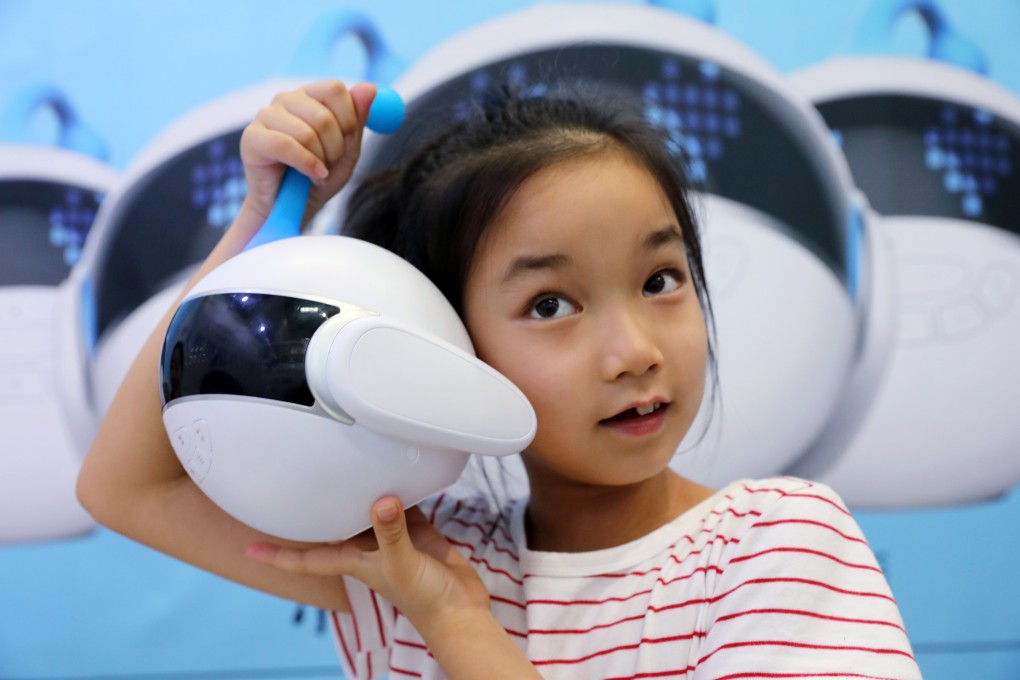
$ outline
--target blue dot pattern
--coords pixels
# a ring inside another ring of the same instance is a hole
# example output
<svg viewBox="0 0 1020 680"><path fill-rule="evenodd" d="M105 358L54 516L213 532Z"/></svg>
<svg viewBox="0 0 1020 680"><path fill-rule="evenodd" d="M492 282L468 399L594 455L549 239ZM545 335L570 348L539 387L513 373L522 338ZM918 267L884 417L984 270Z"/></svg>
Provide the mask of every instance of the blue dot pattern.
<svg viewBox="0 0 1020 680"><path fill-rule="evenodd" d="M103 195L76 189L67 189L61 202L50 209L48 238L51 245L62 251L64 263L69 267L74 265L80 258L83 246L96 215L96 208Z"/></svg>
<svg viewBox="0 0 1020 680"><path fill-rule="evenodd" d="M703 61L686 67L697 72L685 74L679 60L663 59L658 80L646 81L642 87L647 121L664 130L668 136L670 152L676 157L687 157L689 178L697 184L704 184L708 178L708 162L721 160L728 140L739 138L742 130L739 114L741 99L738 93L720 83L721 68L713 62Z"/></svg>
<svg viewBox="0 0 1020 680"><path fill-rule="evenodd" d="M941 173L944 191L959 196L963 214L974 219L983 215L985 199L999 192L1001 181L1012 176L1011 143L1007 136L993 129L993 115L985 110L948 106L942 107L938 123L930 126L924 131L925 165L932 172Z"/></svg>
<svg viewBox="0 0 1020 680"><path fill-rule="evenodd" d="M708 181L708 163L719 160L725 155L727 142L740 137L742 130L740 114L741 98L737 91L722 84L720 67L713 62L703 61L683 66L678 59L662 59L658 79L645 81L641 89L646 120L666 133L670 152L676 157L686 159L689 179L699 186ZM508 65L501 81L519 88L525 96L542 96L548 91L547 85L529 76L527 63L513 62ZM470 75L470 89L474 95L479 95L494 85L493 77L487 71L477 71ZM471 113L472 100L454 101L452 113L455 120L462 121Z"/></svg>
<svg viewBox="0 0 1020 680"><path fill-rule="evenodd" d="M193 167L191 172L192 188L192 206L205 211L208 224L211 228L223 229L231 223L239 211L246 194L246 185L244 177L243 165L239 156L228 152L226 144L220 138L209 142L206 146L207 158Z"/></svg>

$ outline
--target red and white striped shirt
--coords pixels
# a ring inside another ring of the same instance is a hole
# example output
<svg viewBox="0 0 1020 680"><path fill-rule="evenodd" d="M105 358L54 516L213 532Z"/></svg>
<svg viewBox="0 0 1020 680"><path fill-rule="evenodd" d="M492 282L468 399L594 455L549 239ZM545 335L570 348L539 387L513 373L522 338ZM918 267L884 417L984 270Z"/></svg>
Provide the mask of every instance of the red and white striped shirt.
<svg viewBox="0 0 1020 680"><path fill-rule="evenodd" d="M484 500L464 501L441 495L421 506L441 532L472 561L491 594L493 613L545 678L690 678L694 679L791 678L915 679L921 677L889 586L859 528L837 495L830 488L791 477L736 482L645 537L620 546L588 553L557 553L528 551L523 528L524 500L510 507L510 529L503 524L487 539L494 517ZM351 678L445 678L414 628L390 604L356 580L345 579L353 613L331 616L343 670Z"/></svg>

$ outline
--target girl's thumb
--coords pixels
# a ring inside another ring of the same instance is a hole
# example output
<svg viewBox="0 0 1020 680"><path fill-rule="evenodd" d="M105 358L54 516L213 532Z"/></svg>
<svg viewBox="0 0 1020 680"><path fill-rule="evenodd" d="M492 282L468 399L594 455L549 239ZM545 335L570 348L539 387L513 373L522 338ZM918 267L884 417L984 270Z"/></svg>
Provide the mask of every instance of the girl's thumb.
<svg viewBox="0 0 1020 680"><path fill-rule="evenodd" d="M373 529L382 551L387 551L398 545L407 537L405 517L399 499L391 496L378 500L373 508L372 519Z"/></svg>

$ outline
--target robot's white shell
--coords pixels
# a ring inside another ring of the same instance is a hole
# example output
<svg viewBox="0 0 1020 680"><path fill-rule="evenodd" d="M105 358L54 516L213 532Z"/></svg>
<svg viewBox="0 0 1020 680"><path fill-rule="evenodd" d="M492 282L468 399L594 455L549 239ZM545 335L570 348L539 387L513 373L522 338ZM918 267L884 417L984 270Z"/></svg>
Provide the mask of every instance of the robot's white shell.
<svg viewBox="0 0 1020 680"><path fill-rule="evenodd" d="M225 394L197 394L168 399L162 415L172 444L184 467L210 498L237 519L270 534L296 540L327 541L344 539L368 527L371 503L387 494L397 495L408 507L454 483L468 462L468 452L422 443L391 429L371 427L332 416L319 400L310 408L282 401ZM471 343L458 315L442 294L423 274L394 254L366 242L339 236L306 236L273 242L244 252L215 269L196 285L185 301L217 294L269 294L331 304L343 309L371 310L389 326L372 326L373 332L401 331L396 326L415 330L444 342L490 377L495 372L474 359ZM381 367L378 374L393 383L394 402L406 401L407 394L442 393L456 388L438 379L426 385L403 383L389 374L415 362L396 356L392 366ZM328 365L312 358L322 335L317 332L310 341L305 367ZM526 445L534 431L534 414L521 394L525 412ZM492 418L511 417L500 408L493 408ZM313 378L308 384L316 394Z"/></svg>

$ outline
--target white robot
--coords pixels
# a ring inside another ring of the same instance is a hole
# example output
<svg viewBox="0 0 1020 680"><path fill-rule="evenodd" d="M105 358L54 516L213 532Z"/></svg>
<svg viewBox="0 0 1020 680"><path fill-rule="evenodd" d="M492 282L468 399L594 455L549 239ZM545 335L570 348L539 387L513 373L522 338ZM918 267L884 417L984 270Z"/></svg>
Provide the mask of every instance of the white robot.
<svg viewBox="0 0 1020 680"><path fill-rule="evenodd" d="M1020 98L979 74L984 62L978 50L950 27L934 3L917 0L881 0L872 4L863 19L855 50L876 52L905 12L918 12L927 26L931 37L930 58L851 55L832 59L791 75L790 86L813 102L840 143L857 182L881 217L881 231L893 257L896 326L893 343L877 384L863 407L849 414L837 413L823 437L789 471L829 483L853 506L876 508L901 508L960 503L990 498L1020 482L1020 420L1015 416L1020 398L1020 364L1015 359L1020 323Z"/></svg>
<svg viewBox="0 0 1020 680"><path fill-rule="evenodd" d="M81 448L66 425L66 411L59 395L59 367L55 350L64 318L76 305L75 293L68 276L78 259L103 195L115 185L118 174L102 160L103 143L83 125L62 93L50 85L34 85L19 91L0 121L0 139L17 139L23 124L40 110L51 110L58 119L61 138L57 147L9 143L0 146L0 231L4 243L0 251L0 422L12 436L0 450L0 544L67 538L90 532L96 524L75 499L75 482L81 459Z"/></svg>

